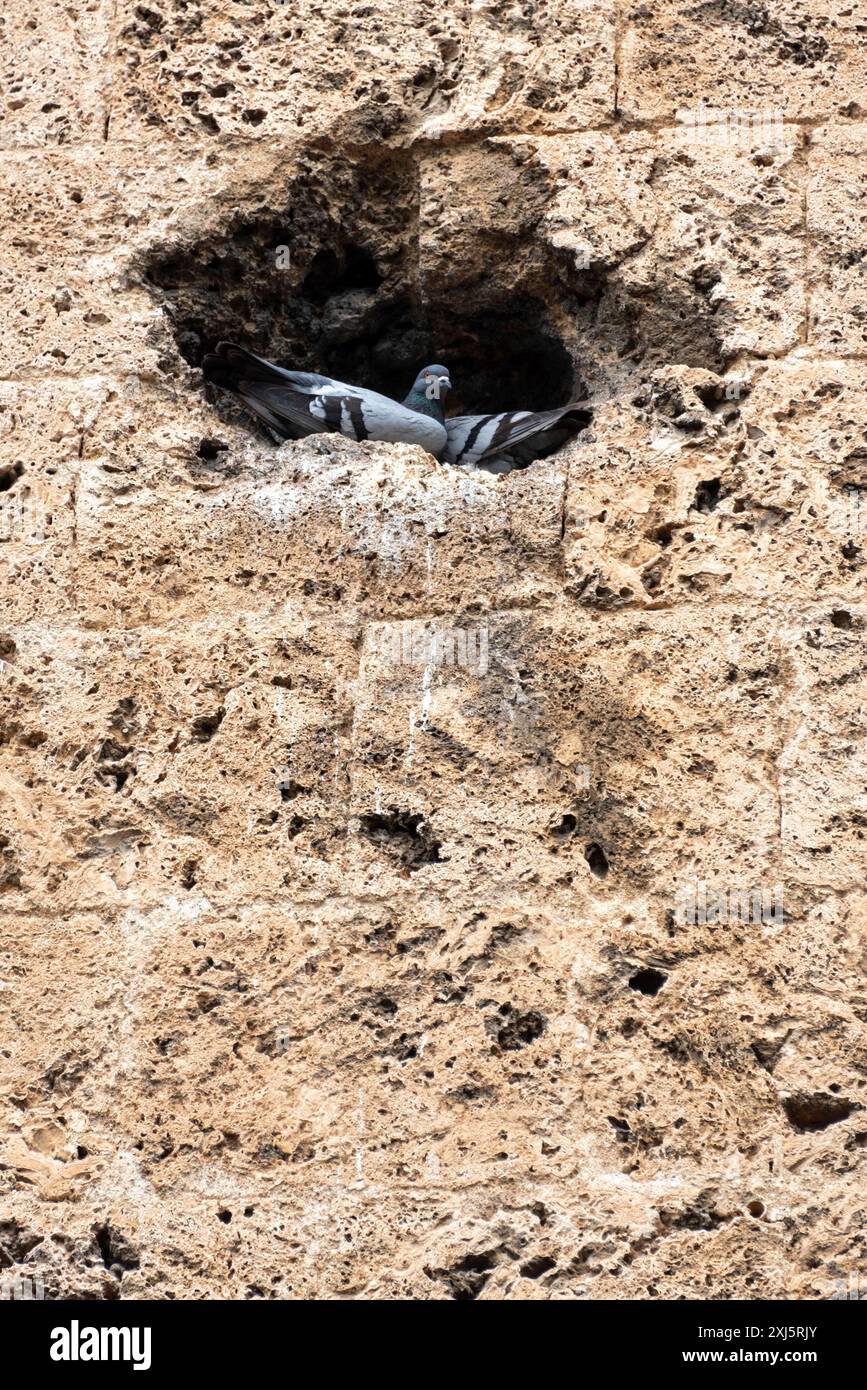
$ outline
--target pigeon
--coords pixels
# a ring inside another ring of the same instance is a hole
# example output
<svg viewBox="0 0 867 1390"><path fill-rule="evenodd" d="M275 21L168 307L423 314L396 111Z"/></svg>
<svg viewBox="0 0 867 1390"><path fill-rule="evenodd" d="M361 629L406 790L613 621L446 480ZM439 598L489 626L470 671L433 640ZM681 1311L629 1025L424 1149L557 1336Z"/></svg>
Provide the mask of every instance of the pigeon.
<svg viewBox="0 0 867 1390"><path fill-rule="evenodd" d="M446 448L440 457L443 462L472 470L479 469L495 474L505 474L528 466L537 459L546 457L555 452L590 423L591 415L587 401L580 401L547 411L538 412L518 411L490 415L453 417L445 421L447 436Z"/></svg>
<svg viewBox="0 0 867 1390"><path fill-rule="evenodd" d="M286 370L231 343L222 342L203 359L202 370L207 380L233 394L280 439L297 438L316 432L338 432L351 439L418 444L442 463L474 470L479 468L492 473L508 473L556 451L590 422L591 414L586 401L575 402L542 412L515 411L496 414L445 418L444 407L451 385L448 369L436 363L420 370L408 395L401 403L366 388L352 386L321 374Z"/></svg>

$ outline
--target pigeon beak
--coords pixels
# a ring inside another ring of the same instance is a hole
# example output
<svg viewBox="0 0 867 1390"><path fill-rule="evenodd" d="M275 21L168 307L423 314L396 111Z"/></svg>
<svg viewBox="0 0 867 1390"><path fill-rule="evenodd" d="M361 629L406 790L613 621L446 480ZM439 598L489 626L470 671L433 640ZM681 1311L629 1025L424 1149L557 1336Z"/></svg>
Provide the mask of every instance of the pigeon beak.
<svg viewBox="0 0 867 1390"><path fill-rule="evenodd" d="M438 379L441 388L447 391L451 389L451 384L450 379L446 376L440 376Z"/></svg>

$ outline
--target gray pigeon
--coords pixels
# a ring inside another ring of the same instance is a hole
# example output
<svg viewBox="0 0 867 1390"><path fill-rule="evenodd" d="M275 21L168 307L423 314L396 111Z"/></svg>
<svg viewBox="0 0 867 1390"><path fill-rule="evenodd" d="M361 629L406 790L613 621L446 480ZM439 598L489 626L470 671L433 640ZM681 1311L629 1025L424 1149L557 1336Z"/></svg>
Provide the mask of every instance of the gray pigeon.
<svg viewBox="0 0 867 1390"><path fill-rule="evenodd" d="M235 345L222 342L203 359L202 369L207 380L233 393L280 438L296 438L319 431L338 432L351 439L418 444L443 463L500 473L511 472L555 451L589 423L590 415L586 402L575 402L547 412L517 411L491 415L444 418L444 404L451 385L448 369L434 363L421 371L402 404L366 388L351 386L320 374L289 371L256 356Z"/></svg>

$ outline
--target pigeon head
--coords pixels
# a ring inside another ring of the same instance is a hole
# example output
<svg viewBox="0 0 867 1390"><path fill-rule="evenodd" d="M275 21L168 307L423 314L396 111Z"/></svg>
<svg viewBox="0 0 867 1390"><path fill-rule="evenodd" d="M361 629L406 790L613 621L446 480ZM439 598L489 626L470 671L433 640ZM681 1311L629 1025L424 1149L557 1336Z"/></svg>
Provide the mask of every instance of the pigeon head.
<svg viewBox="0 0 867 1390"><path fill-rule="evenodd" d="M402 404L417 413L429 416L442 423L444 419L444 402L451 385L448 369L440 365L433 364L423 368L418 374L411 390Z"/></svg>
<svg viewBox="0 0 867 1390"><path fill-rule="evenodd" d="M434 364L425 367L418 375L412 389L414 394L422 394L428 399L442 399L451 388L451 384L448 369L441 365Z"/></svg>

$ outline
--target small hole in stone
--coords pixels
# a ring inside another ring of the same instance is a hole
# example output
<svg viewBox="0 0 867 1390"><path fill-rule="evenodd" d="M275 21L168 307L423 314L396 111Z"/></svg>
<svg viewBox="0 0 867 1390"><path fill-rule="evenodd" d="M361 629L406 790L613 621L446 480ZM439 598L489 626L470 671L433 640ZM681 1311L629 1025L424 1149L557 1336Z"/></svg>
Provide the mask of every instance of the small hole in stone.
<svg viewBox="0 0 867 1390"><path fill-rule="evenodd" d="M721 481L718 477L698 483L693 507L700 512L709 513L715 509L720 498L721 490Z"/></svg>
<svg viewBox="0 0 867 1390"><path fill-rule="evenodd" d="M181 877L181 883L184 888L189 891L195 886L197 879L198 861L194 859L188 859L184 864Z"/></svg>
<svg viewBox="0 0 867 1390"><path fill-rule="evenodd" d="M629 980L629 987L646 995L656 995L667 981L667 975L653 968L646 968L635 973Z"/></svg>
<svg viewBox="0 0 867 1390"><path fill-rule="evenodd" d="M212 714L197 716L192 722L192 735L198 742L209 742L219 728L225 715L225 711L222 707Z"/></svg>
<svg viewBox="0 0 867 1390"><path fill-rule="evenodd" d="M655 528L650 534L650 539L662 547L666 547L671 544L675 530L676 529L674 523L665 523Z"/></svg>
<svg viewBox="0 0 867 1390"><path fill-rule="evenodd" d="M277 783L281 799L284 803L292 800L299 795L306 793L307 788L289 776Z"/></svg>
<svg viewBox="0 0 867 1390"><path fill-rule="evenodd" d="M441 843L432 834L428 824L422 815L392 807L388 814L368 814L360 817L360 829L366 838L402 863L409 872L414 872L424 865L439 862Z"/></svg>
<svg viewBox="0 0 867 1390"><path fill-rule="evenodd" d="M588 845L585 850L585 858L593 874L600 879L606 877L609 869L609 862L601 846L595 842Z"/></svg>
<svg viewBox="0 0 867 1390"><path fill-rule="evenodd" d="M229 445L219 440L208 437L202 439L199 444L197 451L197 456L207 461L211 462L216 460L221 452L228 450Z"/></svg>
<svg viewBox="0 0 867 1390"><path fill-rule="evenodd" d="M545 1273L556 1267L556 1262L551 1256L537 1255L529 1260L520 1267L520 1273L524 1278L536 1279Z"/></svg>
<svg viewBox="0 0 867 1390"><path fill-rule="evenodd" d="M849 630L852 626L852 618L850 612L840 609L832 611L831 618L832 625L836 628L844 630Z"/></svg>
<svg viewBox="0 0 867 1390"><path fill-rule="evenodd" d="M565 813L559 825L551 829L549 833L552 837L561 840L567 839L573 835L577 827L577 819L572 813Z"/></svg>
<svg viewBox="0 0 867 1390"><path fill-rule="evenodd" d="M789 1121L794 1128L804 1132L818 1131L845 1120L857 1107L853 1102L820 1092L811 1094L805 1093L798 1093L786 1099L782 1104Z"/></svg>
<svg viewBox="0 0 867 1390"><path fill-rule="evenodd" d="M17 462L8 466L0 467L0 492L10 490L22 475L24 471L24 467L21 462Z"/></svg>

